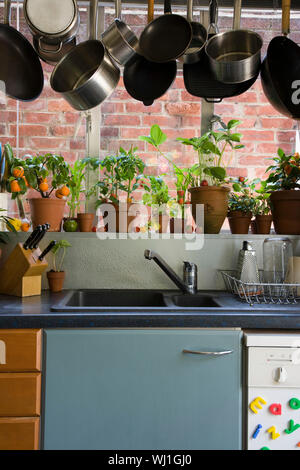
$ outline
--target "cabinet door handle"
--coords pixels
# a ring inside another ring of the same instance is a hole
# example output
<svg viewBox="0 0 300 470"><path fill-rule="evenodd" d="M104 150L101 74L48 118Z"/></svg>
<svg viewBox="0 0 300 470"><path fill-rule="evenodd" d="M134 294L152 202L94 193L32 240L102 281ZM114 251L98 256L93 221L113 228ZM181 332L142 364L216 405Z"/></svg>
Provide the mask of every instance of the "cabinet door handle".
<svg viewBox="0 0 300 470"><path fill-rule="evenodd" d="M230 354L234 352L232 350L220 351L196 351L184 349L182 352L188 354L193 354L211 356L220 356Z"/></svg>

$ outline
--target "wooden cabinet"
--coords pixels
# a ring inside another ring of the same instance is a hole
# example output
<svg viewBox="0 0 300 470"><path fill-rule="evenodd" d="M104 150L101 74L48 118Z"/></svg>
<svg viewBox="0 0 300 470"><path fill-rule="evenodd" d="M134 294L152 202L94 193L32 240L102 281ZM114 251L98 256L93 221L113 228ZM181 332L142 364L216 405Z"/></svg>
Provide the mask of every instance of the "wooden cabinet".
<svg viewBox="0 0 300 470"><path fill-rule="evenodd" d="M0 450L34 450L39 448L39 440L41 389L41 340L42 334L41 330L31 329L12 329L10 330L0 330Z"/></svg>
<svg viewBox="0 0 300 470"><path fill-rule="evenodd" d="M46 339L44 441L44 449L191 449L241 449L241 332L236 330L190 329L73 329L45 330Z"/></svg>

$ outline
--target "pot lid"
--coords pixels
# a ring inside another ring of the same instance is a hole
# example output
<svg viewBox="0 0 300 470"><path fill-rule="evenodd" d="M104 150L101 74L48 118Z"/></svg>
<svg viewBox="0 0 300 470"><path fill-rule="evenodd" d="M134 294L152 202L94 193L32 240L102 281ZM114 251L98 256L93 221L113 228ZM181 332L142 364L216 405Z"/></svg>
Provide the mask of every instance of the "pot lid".
<svg viewBox="0 0 300 470"><path fill-rule="evenodd" d="M64 32L69 27L73 21L76 13L76 6L74 0L27 0L25 6L27 19L33 26L44 34L56 34Z"/></svg>

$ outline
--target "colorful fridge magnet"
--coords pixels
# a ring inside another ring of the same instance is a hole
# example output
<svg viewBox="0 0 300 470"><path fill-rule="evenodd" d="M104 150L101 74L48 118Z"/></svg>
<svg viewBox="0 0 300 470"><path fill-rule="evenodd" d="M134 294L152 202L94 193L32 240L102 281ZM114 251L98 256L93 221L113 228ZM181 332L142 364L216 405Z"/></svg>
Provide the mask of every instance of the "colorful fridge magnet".
<svg viewBox="0 0 300 470"><path fill-rule="evenodd" d="M258 413L257 408L262 409L262 408L261 404L266 405L267 402L261 397L256 397L250 404L249 406L252 411L256 414Z"/></svg>
<svg viewBox="0 0 300 470"><path fill-rule="evenodd" d="M284 430L285 433L290 434L292 433L299 428L300 428L300 424L294 424L294 422L295 421L291 420L289 422L289 428Z"/></svg>
<svg viewBox="0 0 300 470"><path fill-rule="evenodd" d="M253 439L256 439L262 427L262 425L260 424L258 424L252 436Z"/></svg>
<svg viewBox="0 0 300 470"><path fill-rule="evenodd" d="M271 438L274 440L278 438L279 436L280 438L280 433L278 433L276 432L276 428L277 427L273 426L271 427L266 431L269 432L271 434Z"/></svg>
<svg viewBox="0 0 300 470"><path fill-rule="evenodd" d="M289 405L292 409L297 410L300 408L300 400L296 398L291 398L289 402Z"/></svg>
<svg viewBox="0 0 300 470"><path fill-rule="evenodd" d="M273 415L281 415L282 411L281 404L277 403L274 403L270 405L269 410Z"/></svg>

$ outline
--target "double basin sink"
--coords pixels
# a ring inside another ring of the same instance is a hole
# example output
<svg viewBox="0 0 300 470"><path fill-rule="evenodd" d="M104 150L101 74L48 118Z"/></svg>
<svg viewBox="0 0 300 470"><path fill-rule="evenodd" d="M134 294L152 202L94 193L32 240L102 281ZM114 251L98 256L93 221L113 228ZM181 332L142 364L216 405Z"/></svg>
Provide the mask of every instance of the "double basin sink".
<svg viewBox="0 0 300 470"><path fill-rule="evenodd" d="M171 292L164 292L153 290L128 290L116 289L94 290L76 290L68 292L65 296L62 301L52 307L51 311L74 312L88 313L90 312L129 311L157 310L190 309L216 309L222 307L212 295L204 293L197 293L192 295Z"/></svg>

